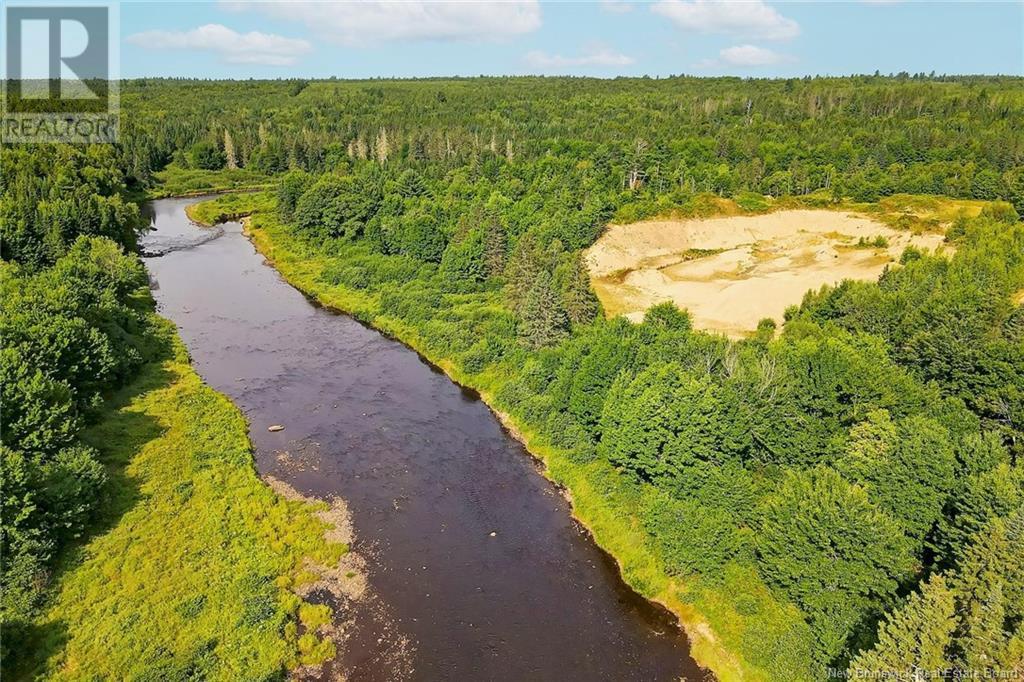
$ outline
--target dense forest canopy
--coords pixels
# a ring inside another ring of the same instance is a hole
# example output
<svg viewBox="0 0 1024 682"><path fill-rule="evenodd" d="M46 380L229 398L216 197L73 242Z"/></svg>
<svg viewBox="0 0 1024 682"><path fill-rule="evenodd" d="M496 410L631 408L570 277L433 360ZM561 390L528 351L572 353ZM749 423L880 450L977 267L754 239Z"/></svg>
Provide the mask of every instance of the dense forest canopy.
<svg viewBox="0 0 1024 682"><path fill-rule="evenodd" d="M145 351L132 311L142 271L130 257L136 213L121 195L188 178L188 182L241 177L272 188L258 196L224 199L226 214L248 201L261 208L252 224L318 267L313 288L345 293L353 312L455 366L468 383L482 388L640 524L660 571L687 584L687 597L742 660L769 679L816 679L829 665L879 671L1022 669L1024 659L1024 307L1024 80L992 77L865 77L786 80L499 78L353 82L138 80L124 84L122 142L114 149L4 149L2 195L4 296L4 469L19 472L23 496L5 499L4 554L27 559L5 565L4 586L27 579L78 526L57 524L53 517L85 518L97 472L73 433L103 389L122 380ZM664 213L701 216L720 210L762 211L776 205L843 207L899 194L953 196L991 201L978 216L927 222L908 211L894 220L905 229L943 229L953 256L909 250L874 283L847 282L808 294L779 331L770 319L739 343L693 329L688 314L667 303L650 309L642 325L601 316L581 253L609 223ZM27 606L4 602L5 619Z"/></svg>
<svg viewBox="0 0 1024 682"><path fill-rule="evenodd" d="M1024 209L1022 117L1024 105L1019 78L980 77L953 79L864 77L769 80L674 78L664 79L500 78L406 81L332 81L214 82L183 80L130 81L123 88L126 171L143 180L177 154L186 157L198 143L215 144L225 152L225 164L275 172L294 167L316 172L333 169L343 158L412 163L437 177L468 164L486 174L496 158L544 163L548 173L570 173L603 193L640 188L641 198L671 200L674 192L712 191L723 195L746 189L765 194L802 194L828 188L862 201L900 192L1009 200Z"/></svg>

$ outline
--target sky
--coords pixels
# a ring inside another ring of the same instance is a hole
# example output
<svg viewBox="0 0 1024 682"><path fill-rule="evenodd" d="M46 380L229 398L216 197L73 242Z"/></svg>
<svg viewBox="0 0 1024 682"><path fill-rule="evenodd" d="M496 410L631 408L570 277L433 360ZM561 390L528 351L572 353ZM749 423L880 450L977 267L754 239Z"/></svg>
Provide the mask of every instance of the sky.
<svg viewBox="0 0 1024 682"><path fill-rule="evenodd" d="M665 76L678 74L777 77L875 73L1024 74L1024 0L973 2L870 0L794 2L691 0L548 2L529 0L434 2L216 0L183 2L122 1L120 7L122 77L181 76L212 78L342 78L507 75Z"/></svg>

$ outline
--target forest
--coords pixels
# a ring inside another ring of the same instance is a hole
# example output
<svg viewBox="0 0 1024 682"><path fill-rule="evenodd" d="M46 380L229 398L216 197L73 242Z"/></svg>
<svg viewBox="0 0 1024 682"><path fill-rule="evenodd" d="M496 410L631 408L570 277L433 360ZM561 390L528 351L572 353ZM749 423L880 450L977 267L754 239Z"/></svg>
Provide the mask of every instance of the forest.
<svg viewBox="0 0 1024 682"><path fill-rule="evenodd" d="M254 242L298 288L409 343L516 421L585 516L626 519L594 530L638 592L698 613L750 679L822 679L827 671L1024 670L1024 222L1024 81L993 77L942 78L902 75L787 80L511 78L398 81L208 81L145 79L124 83L122 138L118 146L3 148L0 195L3 271L3 616L5 625L28 617L45 597L44 573L102 506L103 467L78 436L108 395L160 351L135 242L140 197L247 188L200 207L209 218L250 214ZM608 225L654 216L712 216L724 209L755 214L785 205L835 209L893 199L909 207L930 197L984 199L982 213L934 225L907 210L886 216L901 229L944 229L949 250L941 254L909 249L875 282L847 282L808 293L780 327L768 319L740 342L693 328L689 314L668 303L651 307L640 324L603 316L582 255Z"/></svg>

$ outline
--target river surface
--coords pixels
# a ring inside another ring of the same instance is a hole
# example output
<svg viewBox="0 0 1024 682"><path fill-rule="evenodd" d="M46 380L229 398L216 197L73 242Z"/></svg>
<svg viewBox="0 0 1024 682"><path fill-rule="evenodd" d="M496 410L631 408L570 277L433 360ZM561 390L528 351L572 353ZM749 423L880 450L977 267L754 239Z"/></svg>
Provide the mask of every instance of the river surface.
<svg viewBox="0 0 1024 682"><path fill-rule="evenodd" d="M142 239L147 260L160 313L176 323L205 382L230 397L248 417L258 471L284 480L304 494L327 499L337 495L348 503L356 536L352 550L365 558L369 596L339 606L350 623L337 665L353 681L402 680L512 681L541 680L701 680L703 674L690 657L688 642L668 613L638 597L622 582L614 563L570 516L570 506L521 445L506 433L486 405L403 345L350 318L318 307L282 279L242 234L240 223L226 223L214 233L191 225L182 209L197 198L154 201L147 209L155 229ZM267 432L276 423L285 430Z"/></svg>

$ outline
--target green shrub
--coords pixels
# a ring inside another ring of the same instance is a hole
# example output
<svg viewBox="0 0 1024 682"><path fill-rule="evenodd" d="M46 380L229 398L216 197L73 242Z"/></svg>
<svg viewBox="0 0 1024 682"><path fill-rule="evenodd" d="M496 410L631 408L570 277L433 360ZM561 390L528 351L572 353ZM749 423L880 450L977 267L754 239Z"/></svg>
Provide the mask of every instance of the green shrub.
<svg viewBox="0 0 1024 682"><path fill-rule="evenodd" d="M359 290L368 288L371 281L371 273L369 269L356 265L350 265L343 262L339 263L333 263L324 269L321 275L321 280L332 285L340 285Z"/></svg>
<svg viewBox="0 0 1024 682"><path fill-rule="evenodd" d="M712 579L720 574L726 563L744 553L751 539L739 530L731 513L695 500L677 499L652 487L646 487L640 513L646 532L651 536L670 575L688 576L699 575Z"/></svg>
<svg viewBox="0 0 1024 682"><path fill-rule="evenodd" d="M743 211L753 213L761 213L767 211L771 206L769 200L763 195L752 192L743 191L736 194L732 197L735 202Z"/></svg>
<svg viewBox="0 0 1024 682"><path fill-rule="evenodd" d="M194 144L189 151L188 156L190 166L195 169L208 170L217 170L224 167L226 162L226 158L224 154L216 144L204 141Z"/></svg>
<svg viewBox="0 0 1024 682"><path fill-rule="evenodd" d="M441 292L435 289L419 286L407 286L397 287L393 285L381 288L380 307L382 313L416 324L430 320L435 310L441 306L443 298Z"/></svg>

